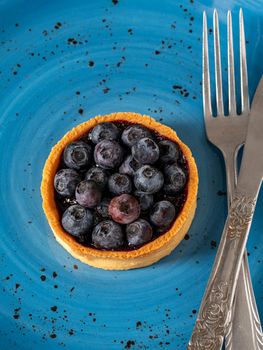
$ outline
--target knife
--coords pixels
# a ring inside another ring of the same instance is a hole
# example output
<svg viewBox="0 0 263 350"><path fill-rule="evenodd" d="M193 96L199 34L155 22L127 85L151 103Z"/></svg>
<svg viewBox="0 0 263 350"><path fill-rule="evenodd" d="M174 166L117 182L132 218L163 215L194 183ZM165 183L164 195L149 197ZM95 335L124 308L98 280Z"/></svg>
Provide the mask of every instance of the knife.
<svg viewBox="0 0 263 350"><path fill-rule="evenodd" d="M241 167L236 188L226 221L222 236L226 243L218 250L214 265L207 286L200 308L190 341L187 348L189 350L220 350L223 344L225 328L229 321L231 316L231 308L242 260L252 221L257 199L263 176L263 76L262 76L254 97L250 114L247 136L242 159Z"/></svg>

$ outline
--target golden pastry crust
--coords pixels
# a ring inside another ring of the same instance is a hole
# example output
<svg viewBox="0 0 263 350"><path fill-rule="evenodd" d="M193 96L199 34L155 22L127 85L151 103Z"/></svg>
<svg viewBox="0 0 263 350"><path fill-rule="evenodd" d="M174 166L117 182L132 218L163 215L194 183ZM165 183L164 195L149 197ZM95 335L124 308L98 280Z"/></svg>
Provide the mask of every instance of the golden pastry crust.
<svg viewBox="0 0 263 350"><path fill-rule="evenodd" d="M198 184L198 174L196 165L190 149L179 139L175 131L146 115L128 112L119 112L101 116L97 116L77 126L67 133L52 149L44 167L42 176L41 191L43 202L43 208L50 226L58 242L72 255L83 262L96 267L112 270L123 270L142 267L150 265L167 255L177 246L184 237L190 226L193 219L196 207ZM55 200L55 195L53 183L56 172L59 165L64 148L73 141L81 137L97 124L108 121L125 121L133 123L139 123L178 143L183 153L187 160L189 168L189 176L186 201L179 215L168 232L138 249L130 251L106 251L100 250L90 247L86 247L77 242L72 236L65 231L61 225L59 212Z"/></svg>

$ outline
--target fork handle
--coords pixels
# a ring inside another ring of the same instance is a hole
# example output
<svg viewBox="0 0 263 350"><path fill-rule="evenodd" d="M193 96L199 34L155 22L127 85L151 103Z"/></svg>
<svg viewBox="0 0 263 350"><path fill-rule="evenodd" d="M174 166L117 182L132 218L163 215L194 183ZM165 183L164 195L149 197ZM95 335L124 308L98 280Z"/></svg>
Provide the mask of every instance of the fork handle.
<svg viewBox="0 0 263 350"><path fill-rule="evenodd" d="M251 281L248 263L246 254L245 252L243 259L238 281L234 303L232 319L226 330L226 337L225 346L226 350L245 350L250 349L263 350L263 339L261 325L255 298Z"/></svg>
<svg viewBox="0 0 263 350"><path fill-rule="evenodd" d="M226 327L225 336L225 350L263 350L263 338L261 325L252 284L248 263L246 250L245 252L239 276L234 302L232 308L231 320ZM229 207L236 185L237 179L237 163L236 161L238 149L233 152L232 150L227 150L224 154L226 173L227 187L228 203Z"/></svg>
<svg viewBox="0 0 263 350"><path fill-rule="evenodd" d="M227 189L227 193L228 209L229 209L233 194L237 184L237 158L238 148L234 150L230 148L231 149L226 149L223 153L224 158L226 175Z"/></svg>
<svg viewBox="0 0 263 350"><path fill-rule="evenodd" d="M231 309L240 268L254 212L260 183L259 183L255 192L245 190L239 185L233 197L227 219L222 236L225 242L222 250L217 252L218 259L215 262L197 318L192 336L187 349L190 350L220 350L223 344L225 329L231 315Z"/></svg>

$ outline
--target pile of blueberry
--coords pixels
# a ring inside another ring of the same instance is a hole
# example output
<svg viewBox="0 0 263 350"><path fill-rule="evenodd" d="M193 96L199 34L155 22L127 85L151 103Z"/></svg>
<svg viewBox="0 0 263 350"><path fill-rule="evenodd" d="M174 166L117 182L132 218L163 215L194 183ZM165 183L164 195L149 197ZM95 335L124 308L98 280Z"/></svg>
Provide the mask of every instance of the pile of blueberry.
<svg viewBox="0 0 263 350"><path fill-rule="evenodd" d="M105 122L97 125L84 137L68 145L64 150L60 167L54 178L54 185L56 193L56 201L62 216L61 222L64 229L84 245L89 245L98 249L115 250L122 250L135 249L154 239L169 229L183 205L186 197L186 186L188 178L188 170L186 161L177 143L164 138L139 124L130 124L122 122Z"/></svg>

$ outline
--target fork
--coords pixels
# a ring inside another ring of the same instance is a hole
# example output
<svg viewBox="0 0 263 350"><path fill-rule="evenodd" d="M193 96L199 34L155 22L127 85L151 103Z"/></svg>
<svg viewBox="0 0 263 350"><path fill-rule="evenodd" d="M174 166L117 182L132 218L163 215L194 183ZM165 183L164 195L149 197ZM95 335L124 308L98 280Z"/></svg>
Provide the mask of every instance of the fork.
<svg viewBox="0 0 263 350"><path fill-rule="evenodd" d="M237 154L239 149L245 142L250 109L248 90L248 85L246 55L244 24L242 9L240 9L239 16L240 48L240 67L241 89L241 115L237 115L236 106L233 39L232 24L232 16L230 11L228 11L227 19L228 67L228 105L229 113L227 117L224 112L221 66L220 42L218 14L215 9L213 14L214 48L216 99L217 116L213 117L211 102L210 82L207 25L206 13L203 14L203 100L204 116L207 138L222 152L225 164L227 185L228 205L229 205L236 185L237 177ZM225 330L225 346L227 350L258 350L263 349L263 341L262 330L251 281L246 252L244 256L237 286L236 296L228 325ZM226 243L222 238L218 250Z"/></svg>

